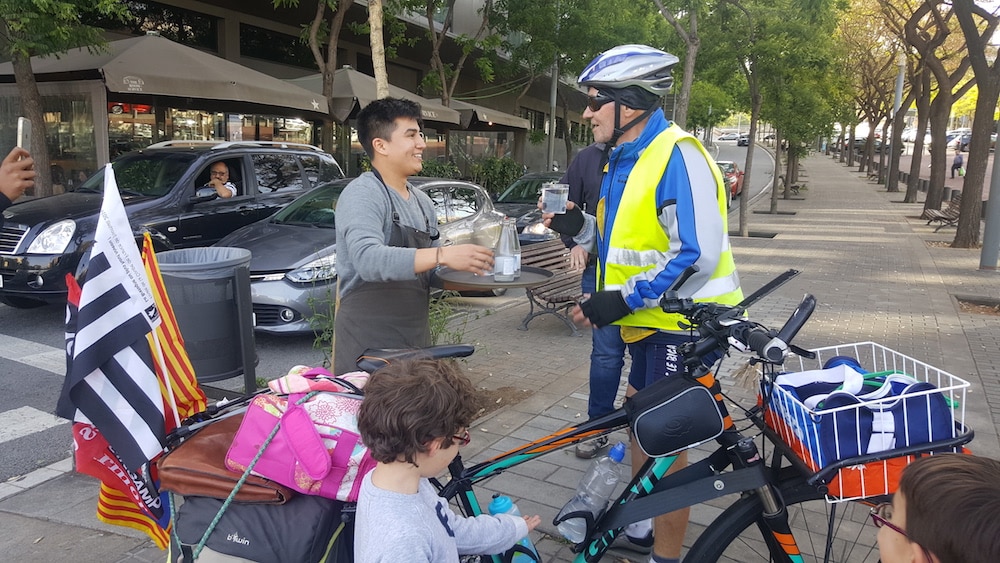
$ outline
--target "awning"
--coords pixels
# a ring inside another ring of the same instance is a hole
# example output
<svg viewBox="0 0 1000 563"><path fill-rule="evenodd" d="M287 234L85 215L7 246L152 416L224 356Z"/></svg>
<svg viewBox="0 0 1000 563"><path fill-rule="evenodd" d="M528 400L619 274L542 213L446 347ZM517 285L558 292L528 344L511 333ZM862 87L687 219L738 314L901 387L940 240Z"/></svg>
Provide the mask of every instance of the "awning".
<svg viewBox="0 0 1000 563"><path fill-rule="evenodd" d="M341 123L356 116L358 111L376 99L376 82L374 78L351 68L344 67L334 72L333 93L331 103L331 112L335 119ZM392 97L413 100L419 104L424 121L447 125L458 125L462 122L459 112L443 105L440 102L423 98L404 89L390 84L388 94ZM316 74L286 81L292 84L316 93L322 94L322 74Z"/></svg>
<svg viewBox="0 0 1000 563"><path fill-rule="evenodd" d="M284 81L228 60L172 41L156 34L109 42L105 51L92 54L85 49L73 49L59 56L33 57L30 62L37 79L46 80L45 75L65 74L76 79L89 71L101 75L109 92L170 96L184 98L235 101L302 110L326 115L326 105L321 97L306 89L290 85ZM0 64L0 75L14 75L10 62Z"/></svg>
<svg viewBox="0 0 1000 563"><path fill-rule="evenodd" d="M452 99L449 107L460 112L462 119L462 129L480 131L510 131L518 129L527 130L531 126L528 120L520 117L460 100Z"/></svg>

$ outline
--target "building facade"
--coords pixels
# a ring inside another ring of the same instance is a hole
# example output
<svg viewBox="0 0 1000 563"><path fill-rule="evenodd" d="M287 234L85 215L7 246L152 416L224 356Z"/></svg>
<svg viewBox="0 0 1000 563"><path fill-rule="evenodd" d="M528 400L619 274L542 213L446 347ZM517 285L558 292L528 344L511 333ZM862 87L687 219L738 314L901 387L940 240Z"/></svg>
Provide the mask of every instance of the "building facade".
<svg viewBox="0 0 1000 563"><path fill-rule="evenodd" d="M203 99L196 87L188 96L147 95L136 90L105 89L98 74L85 81L67 74L40 81L55 188L70 189L76 182L118 154L164 140L262 140L320 144L322 121L316 112L254 103ZM89 23L106 28L109 41L152 33L279 79L296 79L318 72L309 48L299 38L300 32L312 19L316 3L303 2L296 8L274 8L270 0L160 0L156 2L128 2L136 20L128 24L96 20ZM586 98L571 84L562 84L563 99L571 99L579 107L558 108L554 122L550 117L548 83L535 85L520 99L511 89L481 81L470 57L454 93L454 99L472 102L480 108L522 118L499 122L471 120L459 124L427 122L428 147L424 158L453 162L467 174L475 162L486 157L513 157L531 170L548 169L547 141L554 136L556 161L566 164L566 135L574 150L590 142L590 133L580 117ZM426 20L416 16L399 19L413 42L396 43L387 64L390 84L421 96L421 84L430 70L430 44L426 37ZM348 66L365 74L374 74L368 35L358 32L367 19L367 5L356 1L348 13L337 49L337 67ZM337 127L336 155L350 174L356 173L362 151L348 123ZM454 33L473 34L479 26L479 0L456 1ZM11 75L0 82L0 123L13 123L20 112L16 86ZM458 58L458 46L446 43L441 53L446 62ZM0 128L0 138L13 143L13 132Z"/></svg>

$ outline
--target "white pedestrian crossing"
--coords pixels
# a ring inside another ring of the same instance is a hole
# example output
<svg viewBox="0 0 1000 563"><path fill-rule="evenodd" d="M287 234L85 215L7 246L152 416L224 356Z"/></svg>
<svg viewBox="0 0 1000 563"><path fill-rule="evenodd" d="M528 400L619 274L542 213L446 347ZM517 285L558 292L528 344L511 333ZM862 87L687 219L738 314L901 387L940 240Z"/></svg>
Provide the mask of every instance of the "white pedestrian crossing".
<svg viewBox="0 0 1000 563"><path fill-rule="evenodd" d="M68 425L69 421L39 410L29 406L25 406L0 413L0 444L31 434L62 425Z"/></svg>
<svg viewBox="0 0 1000 563"><path fill-rule="evenodd" d="M59 375L65 375L66 365L66 353L64 349L53 347L7 335L0 334L0 357L21 363Z"/></svg>

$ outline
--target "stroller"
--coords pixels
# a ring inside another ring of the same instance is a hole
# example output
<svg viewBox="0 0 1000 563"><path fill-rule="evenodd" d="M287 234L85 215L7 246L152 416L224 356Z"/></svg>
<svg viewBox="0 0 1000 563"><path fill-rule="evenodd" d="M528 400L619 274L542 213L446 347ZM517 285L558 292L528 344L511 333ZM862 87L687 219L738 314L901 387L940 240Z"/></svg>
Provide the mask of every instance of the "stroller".
<svg viewBox="0 0 1000 563"><path fill-rule="evenodd" d="M187 420L171 434L167 450L158 463L162 488L173 493L175 509L168 561L173 562L234 563L247 561L259 563L280 563L291 561L314 563L350 563L353 559L353 527L354 503L317 494L303 494L246 470L243 475L232 471L232 461L225 459L249 404L262 395L270 402L283 392L297 393L295 389L281 388L291 375L272 382L272 390L211 408ZM368 350L357 363L362 372L335 378L320 368L293 374L310 379L314 389L359 400L363 395L362 386L368 374L393 361L411 357L443 358L469 356L475 348L467 345L448 345L416 350ZM372 465L364 464L350 479L360 485L360 478ZM271 443L269 438L260 447L255 464Z"/></svg>

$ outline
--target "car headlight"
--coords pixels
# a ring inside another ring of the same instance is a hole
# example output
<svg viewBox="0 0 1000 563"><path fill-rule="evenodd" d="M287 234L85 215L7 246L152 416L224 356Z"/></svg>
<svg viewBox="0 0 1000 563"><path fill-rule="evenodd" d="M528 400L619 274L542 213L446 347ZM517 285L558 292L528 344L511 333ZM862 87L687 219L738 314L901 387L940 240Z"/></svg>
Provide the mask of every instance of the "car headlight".
<svg viewBox="0 0 1000 563"><path fill-rule="evenodd" d="M544 223L540 221L537 221L526 226L523 232L528 234L537 235L553 235L557 236L556 232L544 226Z"/></svg>
<svg viewBox="0 0 1000 563"><path fill-rule="evenodd" d="M285 277L294 283L313 283L326 281L335 279L337 275L336 268L336 254L332 254L318 258L298 268L287 273Z"/></svg>
<svg viewBox="0 0 1000 563"><path fill-rule="evenodd" d="M56 223L43 230L34 240L28 248L27 253L32 254L60 254L64 253L76 230L76 224L74 220L68 219Z"/></svg>

